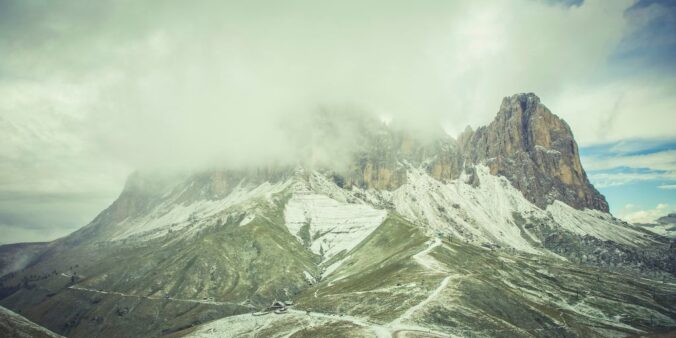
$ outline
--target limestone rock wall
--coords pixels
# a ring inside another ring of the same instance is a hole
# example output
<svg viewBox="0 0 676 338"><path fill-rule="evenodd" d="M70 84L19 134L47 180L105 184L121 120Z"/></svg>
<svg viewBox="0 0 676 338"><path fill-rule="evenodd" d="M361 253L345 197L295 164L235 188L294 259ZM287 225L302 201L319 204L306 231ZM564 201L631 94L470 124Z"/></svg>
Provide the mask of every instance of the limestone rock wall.
<svg viewBox="0 0 676 338"><path fill-rule="evenodd" d="M589 208L608 212L608 205L604 197L591 185L581 164L577 146L570 128L565 121L552 113L542 104L536 95L531 93L515 95L505 98L495 119L487 126L480 128L469 137L463 140L461 145L466 161L473 163L483 163L489 166L491 173L504 176L530 200L542 208L555 200L560 200L576 208Z"/></svg>

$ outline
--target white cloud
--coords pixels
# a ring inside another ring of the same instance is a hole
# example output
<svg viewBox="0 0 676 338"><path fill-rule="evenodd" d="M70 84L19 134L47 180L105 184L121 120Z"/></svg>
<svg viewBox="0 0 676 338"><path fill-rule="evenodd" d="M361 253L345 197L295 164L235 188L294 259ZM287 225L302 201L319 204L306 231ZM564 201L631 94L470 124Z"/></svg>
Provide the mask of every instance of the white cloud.
<svg viewBox="0 0 676 338"><path fill-rule="evenodd" d="M591 0L570 8L533 1L455 1L379 2L346 1L332 2L303 1L223 2L127 2L105 1L91 2L19 2L0 11L0 136L0 192L37 196L50 193L93 194L115 198L127 172L145 167L180 168L255 165L273 162L291 162L308 152L304 142L322 138L302 120L310 120L323 107L338 111L367 111L420 132L441 126L455 134L469 125L480 126L492 120L502 97L519 92L536 92L551 109L569 122L582 143L632 136L667 135L674 94L674 81L651 77L606 79L607 61L632 25L624 15L632 0L605 1ZM349 143L330 143L326 148L334 150Z"/></svg>
<svg viewBox="0 0 676 338"><path fill-rule="evenodd" d="M676 190L676 184L671 184L667 185L659 185L658 188L668 190Z"/></svg>
<svg viewBox="0 0 676 338"><path fill-rule="evenodd" d="M629 183L667 179L674 179L674 174L670 175L657 173L589 173L589 178L596 188L604 188L623 185Z"/></svg>
<svg viewBox="0 0 676 338"><path fill-rule="evenodd" d="M415 129L431 129L443 123L449 131L462 131L467 124L480 125L491 121L503 96L530 90L542 95L544 103L552 102L561 90L590 76L603 65L621 39L627 24L623 14L633 1L590 1L578 7L550 6L543 2L527 1L419 2L415 4L343 2L336 4L299 1L258 7L226 2L202 4L139 4L127 7L104 1L71 14L69 6L30 7L41 21L27 30L20 13L9 13L17 26L4 27L5 35L19 46L0 46L0 51L15 47L0 62L0 66L21 74L21 81L9 79L3 83L9 93L0 96L17 96L18 103L8 107L8 118L15 124L22 123L18 112L30 112L37 120L55 113L64 127L54 132L69 140L71 148L88 148L130 168L149 166L197 166L211 164L253 163L295 157L295 146L279 128L280 122L301 111L312 113L319 106L350 106L392 117ZM59 36L60 44L47 44L49 35ZM141 8L153 16L135 16ZM86 34L79 28L90 23ZM48 133L38 125L36 133ZM92 23L92 17L106 18ZM567 118L567 111L556 112Z"/></svg>
<svg viewBox="0 0 676 338"><path fill-rule="evenodd" d="M635 210L635 206L627 205L619 212L619 218L620 218L630 223L644 223L649 224L656 223L657 219L670 213L676 211L676 206L663 203L659 203L655 208L642 210Z"/></svg>
<svg viewBox="0 0 676 338"><path fill-rule="evenodd" d="M627 139L646 138L669 138L675 135L674 131L669 122L673 120L673 109L676 105L675 85L672 77L664 78L652 76L648 76L640 78L634 77L614 79L603 82L583 83L567 83L562 91L552 96L548 105L552 111L563 117L571 126L578 142L584 144L597 144Z"/></svg>
<svg viewBox="0 0 676 338"><path fill-rule="evenodd" d="M676 170L676 149L671 150L666 150L650 154L628 155L613 156L607 157L589 157L585 159L585 169L590 170L595 170L610 169L619 167L638 168L649 168L657 170L673 171Z"/></svg>
<svg viewBox="0 0 676 338"><path fill-rule="evenodd" d="M589 174L590 179L597 187L601 188L621 185L633 182L642 181L676 181L676 150L668 150L647 154L613 156L613 151L609 149L601 156L589 156L582 158L585 168ZM623 170L611 171L619 168Z"/></svg>

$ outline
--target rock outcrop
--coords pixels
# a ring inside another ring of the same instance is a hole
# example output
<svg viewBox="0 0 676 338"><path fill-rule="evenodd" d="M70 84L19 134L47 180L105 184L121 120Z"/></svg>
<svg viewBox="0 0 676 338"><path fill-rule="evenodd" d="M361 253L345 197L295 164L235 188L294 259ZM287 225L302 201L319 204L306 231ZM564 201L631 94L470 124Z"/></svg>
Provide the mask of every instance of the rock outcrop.
<svg viewBox="0 0 676 338"><path fill-rule="evenodd" d="M608 205L604 197L590 183L581 164L577 146L570 128L565 122L543 105L535 94L527 93L504 98L496 118L487 126L480 127L475 132L469 127L455 139L442 135L432 142L424 142L402 131L392 130L382 126L364 137L361 151L355 155L349 172L335 176L341 188L355 186L366 189L395 190L406 182L406 167L403 163L424 167L431 176L441 181L456 179L464 172L471 174L472 167L478 163L488 166L492 174L505 177L533 203L543 208L557 200L579 209L589 208L608 212Z"/></svg>
<svg viewBox="0 0 676 338"><path fill-rule="evenodd" d="M470 135L465 134L460 138L465 160L471 163L483 163L489 167L492 174L504 176L531 201L540 207L544 207L555 200L559 200L579 209L588 208L608 212L608 205L604 197L590 183L581 165L577 146L570 128L565 121L550 112L535 94L529 93L515 95L505 98L495 119L489 125L478 129Z"/></svg>

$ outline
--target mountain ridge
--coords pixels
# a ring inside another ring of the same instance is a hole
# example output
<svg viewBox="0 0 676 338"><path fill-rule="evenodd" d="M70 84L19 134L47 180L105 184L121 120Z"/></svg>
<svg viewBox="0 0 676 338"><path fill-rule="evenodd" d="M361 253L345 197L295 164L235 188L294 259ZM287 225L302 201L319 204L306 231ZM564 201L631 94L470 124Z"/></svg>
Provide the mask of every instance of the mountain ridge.
<svg viewBox="0 0 676 338"><path fill-rule="evenodd" d="M336 171L329 167L318 167L320 171L329 172L336 183L343 188L359 187L367 189L394 190L404 184L406 179L404 162L425 166L429 174L438 179L457 179L469 167L478 164L485 164L490 168L491 174L505 177L533 203L543 208L557 199L578 209L588 208L608 212L606 199L590 183L582 166L570 126L540 103L540 99L534 93L523 93L504 98L495 119L487 126L483 126L474 131L469 128L455 139L450 137L438 138L431 143L421 141L409 133L380 126L384 130L382 134L366 135L362 149L355 151L348 170ZM286 165L234 170L215 169L202 171L195 176L202 180L213 180L209 188L226 194L225 187L238 179L273 180L288 176L304 164L293 166ZM155 175L154 171L144 174L136 172L129 177L121 196L124 201L127 194L142 194L156 188L162 182L142 175ZM533 182L522 179L535 177Z"/></svg>
<svg viewBox="0 0 676 338"><path fill-rule="evenodd" d="M445 137L427 142L385 127L365 131L349 163L342 169L305 165L233 170L210 170L171 178L139 173L130 176L119 198L83 228L62 239L46 244L24 267L0 277L0 304L64 336L113 336L122 329L131 336L150 336L195 334L199 336L303 336L299 328L309 325L319 337L335 331L347 336L393 336L410 331L431 336L465 335L469 332L511 336L598 336L636 334L676 329L676 290L671 282L676 271L676 245L671 240L618 220L604 210L603 199L586 179L569 126L546 111L533 94L523 94L506 98L493 126L464 133L456 140ZM278 317L254 317L275 300L296 300L298 309ZM520 176L535 178L525 184Z"/></svg>

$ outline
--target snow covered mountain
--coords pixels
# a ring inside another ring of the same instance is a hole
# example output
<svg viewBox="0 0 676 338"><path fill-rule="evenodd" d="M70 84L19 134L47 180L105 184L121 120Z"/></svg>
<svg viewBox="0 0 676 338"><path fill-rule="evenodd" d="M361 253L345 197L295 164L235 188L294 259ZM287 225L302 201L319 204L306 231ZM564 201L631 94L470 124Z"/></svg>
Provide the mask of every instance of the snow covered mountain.
<svg viewBox="0 0 676 338"><path fill-rule="evenodd" d="M464 132L457 140L444 136L426 141L378 123L363 128L349 164L340 168L306 165L245 170L214 170L174 177L136 173L130 177L120 197L89 224L69 236L45 245L18 269L1 278L0 303L57 333L69 336L161 335L230 336L407 336L609 336L669 331L676 329L676 246L672 240L620 221L609 214L606 200L589 182L579 160L576 143L567 124L550 112L534 94L520 94L505 98L495 119L489 126ZM264 308L276 299L296 302L284 315L255 316L250 313Z"/></svg>

